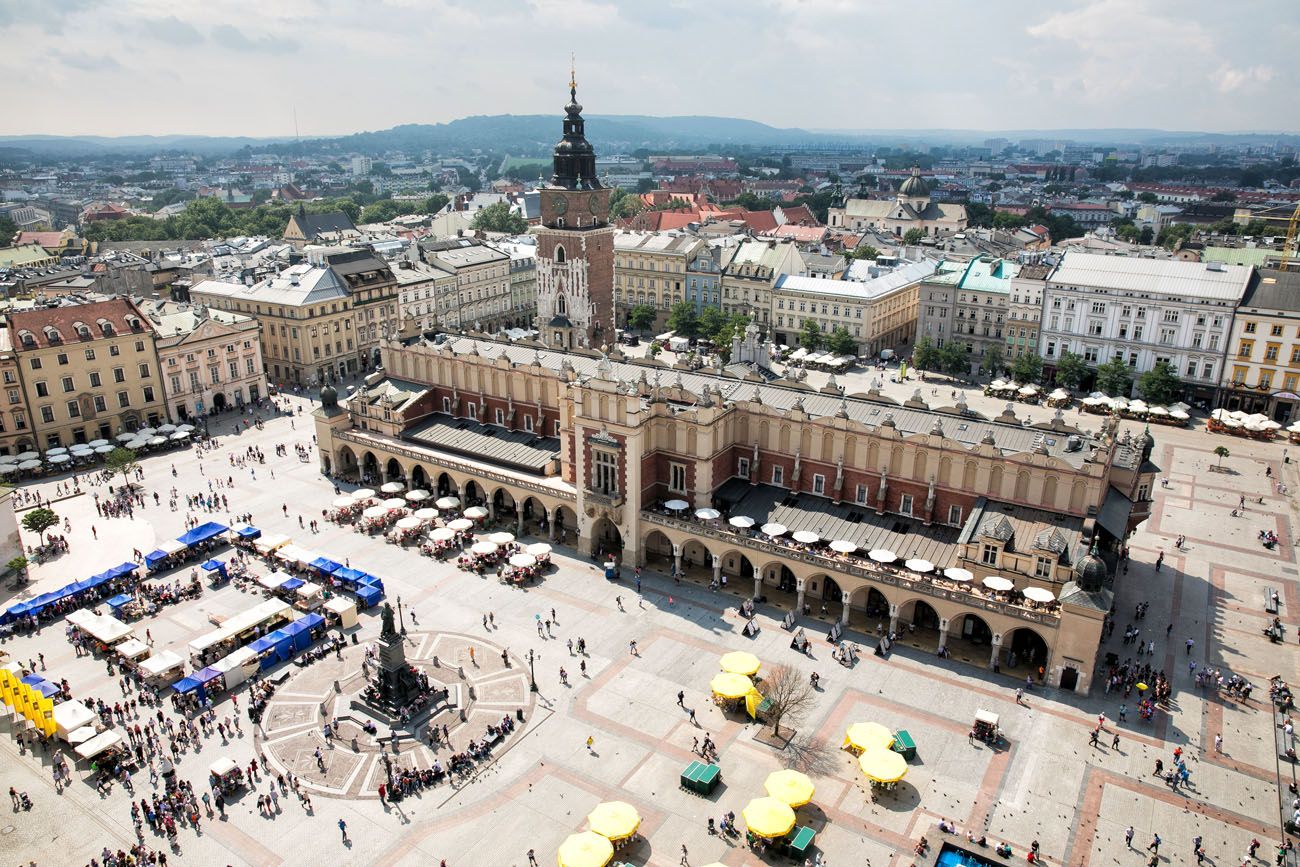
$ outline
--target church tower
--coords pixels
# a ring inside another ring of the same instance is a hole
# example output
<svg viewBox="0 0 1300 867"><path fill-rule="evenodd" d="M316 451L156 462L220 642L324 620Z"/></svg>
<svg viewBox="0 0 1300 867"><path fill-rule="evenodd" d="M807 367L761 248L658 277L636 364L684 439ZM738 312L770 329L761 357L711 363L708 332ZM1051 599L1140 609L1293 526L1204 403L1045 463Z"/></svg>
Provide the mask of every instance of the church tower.
<svg viewBox="0 0 1300 867"><path fill-rule="evenodd" d="M548 183L540 185L541 225L533 230L537 238L538 329L542 342L554 349L571 349L580 345L594 348L613 343L614 230L609 222L610 190L604 187L597 176L595 151L585 137L581 106L576 99L576 81L571 71L570 96L563 125L563 136L553 150L553 173Z"/></svg>

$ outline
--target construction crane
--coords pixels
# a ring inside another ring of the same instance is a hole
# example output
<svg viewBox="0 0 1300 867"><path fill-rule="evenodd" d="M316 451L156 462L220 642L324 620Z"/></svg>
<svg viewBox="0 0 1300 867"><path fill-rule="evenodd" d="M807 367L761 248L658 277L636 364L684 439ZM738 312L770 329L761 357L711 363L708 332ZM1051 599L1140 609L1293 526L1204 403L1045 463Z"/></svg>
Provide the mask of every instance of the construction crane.
<svg viewBox="0 0 1300 867"><path fill-rule="evenodd" d="M1260 220L1272 222L1286 222L1288 227L1285 239L1282 246L1278 269L1287 271L1292 260L1300 257L1300 253L1297 249L1297 243L1300 236L1300 202L1297 203L1293 211L1288 215L1284 213L1275 214L1263 213L1250 214L1250 220ZM1282 210L1280 207L1269 210Z"/></svg>

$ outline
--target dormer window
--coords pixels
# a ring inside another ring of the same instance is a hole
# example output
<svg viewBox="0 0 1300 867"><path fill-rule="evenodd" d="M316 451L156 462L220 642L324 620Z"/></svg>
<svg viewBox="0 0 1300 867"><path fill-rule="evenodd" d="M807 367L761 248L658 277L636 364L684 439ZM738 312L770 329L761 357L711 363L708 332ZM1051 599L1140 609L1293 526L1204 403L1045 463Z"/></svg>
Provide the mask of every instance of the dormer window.
<svg viewBox="0 0 1300 867"><path fill-rule="evenodd" d="M90 339L91 335L89 328L83 323L79 322L74 324L74 328L78 336L82 339Z"/></svg>
<svg viewBox="0 0 1300 867"><path fill-rule="evenodd" d="M132 317L128 317L127 322L129 326L132 330L140 330L142 326L141 322L138 318Z"/></svg>
<svg viewBox="0 0 1300 867"><path fill-rule="evenodd" d="M101 318L97 323L100 328L103 335L110 337L114 335L114 328L111 322Z"/></svg>
<svg viewBox="0 0 1300 867"><path fill-rule="evenodd" d="M30 331L22 331L19 335L20 341L24 347L34 347L36 343L34 336Z"/></svg>
<svg viewBox="0 0 1300 867"><path fill-rule="evenodd" d="M53 343L62 342L62 335L58 330L52 327L47 327L44 332L48 342Z"/></svg>

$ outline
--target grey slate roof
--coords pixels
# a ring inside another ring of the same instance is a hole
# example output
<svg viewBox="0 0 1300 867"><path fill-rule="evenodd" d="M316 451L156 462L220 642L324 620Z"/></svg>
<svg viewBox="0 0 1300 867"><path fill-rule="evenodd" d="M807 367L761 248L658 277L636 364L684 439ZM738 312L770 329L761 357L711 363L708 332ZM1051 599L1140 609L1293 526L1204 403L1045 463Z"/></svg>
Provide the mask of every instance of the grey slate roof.
<svg viewBox="0 0 1300 867"><path fill-rule="evenodd" d="M544 473L548 466L559 458L560 444L558 438L537 436L532 434L437 413L424 422L403 433L403 439L489 463L539 475Z"/></svg>
<svg viewBox="0 0 1300 867"><path fill-rule="evenodd" d="M356 227L345 212L338 212L294 214L294 218L305 237L312 240L322 234L350 231L356 231Z"/></svg>
<svg viewBox="0 0 1300 867"><path fill-rule="evenodd" d="M958 419L929 410L887 406L849 395L844 401L850 419L876 429L890 415L897 430L904 435L928 434L937 414L943 418L946 438L971 448L978 447L986 432L991 432L1002 455L1031 452L1037 438L1043 437L1049 455L1074 467L1083 467L1098 446L1096 438L1081 436L1084 448L1071 452L1066 450L1067 434L1028 428L1018 425L967 418ZM721 392L724 401L751 401L757 396L765 405L787 413L801 397L805 412L814 417L834 416L840 408L841 398L826 394L811 394L773 384L746 382L704 371L680 371L658 370L662 386L669 387L680 377L684 389L699 396L707 387ZM528 366L537 358L545 369L559 370L566 359L582 379L596 376L599 359L469 337L452 335L439 346L458 355L474 353L495 359L504 353L511 362ZM626 362L611 362L612 378L624 383L635 383L645 374L652 385L657 374L654 369Z"/></svg>

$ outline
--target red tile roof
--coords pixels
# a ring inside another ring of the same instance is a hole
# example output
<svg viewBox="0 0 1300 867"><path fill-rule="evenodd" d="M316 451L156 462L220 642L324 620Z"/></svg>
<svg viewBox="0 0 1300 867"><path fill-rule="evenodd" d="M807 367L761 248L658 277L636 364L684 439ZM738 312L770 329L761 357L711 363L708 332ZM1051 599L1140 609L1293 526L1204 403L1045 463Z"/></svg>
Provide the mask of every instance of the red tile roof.
<svg viewBox="0 0 1300 867"><path fill-rule="evenodd" d="M26 244L37 244L43 247L52 247L59 248L63 246L63 233L59 231L23 231L19 235L15 245L20 246Z"/></svg>
<svg viewBox="0 0 1300 867"><path fill-rule="evenodd" d="M821 224L815 215L806 204L802 204L781 208L784 214L788 223L816 226Z"/></svg>
<svg viewBox="0 0 1300 867"><path fill-rule="evenodd" d="M18 311L9 315L9 328L14 347L18 352L101 339L106 336L99 325L99 320L105 320L113 326L114 335L150 332L149 321L130 300L117 298L93 303ZM51 341L45 332L48 327L56 329L63 340ZM79 322L89 329L89 338L79 336L76 326ZM34 345L25 344L21 337L25 331L31 333L35 341ZM128 320L132 316L141 324L139 329L132 329Z"/></svg>
<svg viewBox="0 0 1300 867"><path fill-rule="evenodd" d="M775 229L777 225L775 217L772 211L745 211L740 215L749 229L755 232L760 233L769 232Z"/></svg>

